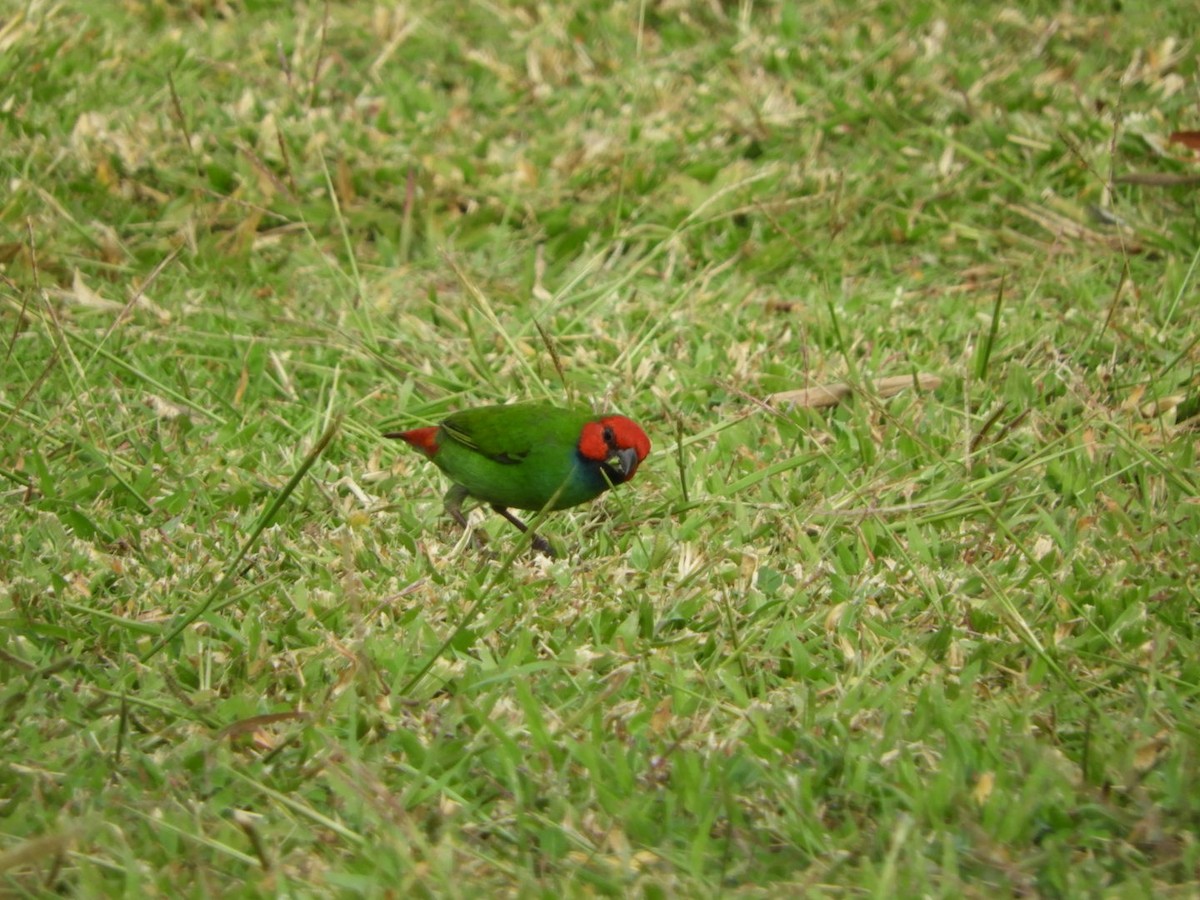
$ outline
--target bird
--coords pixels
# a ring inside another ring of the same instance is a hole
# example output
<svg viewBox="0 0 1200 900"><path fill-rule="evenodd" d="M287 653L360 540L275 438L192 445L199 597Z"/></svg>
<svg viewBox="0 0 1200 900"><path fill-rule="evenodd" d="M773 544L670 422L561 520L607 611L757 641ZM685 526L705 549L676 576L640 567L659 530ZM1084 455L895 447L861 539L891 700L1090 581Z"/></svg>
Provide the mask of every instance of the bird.
<svg viewBox="0 0 1200 900"><path fill-rule="evenodd" d="M564 408L542 401L470 408L454 413L437 425L387 433L383 437L402 440L430 459L452 482L444 500L445 512L465 531L469 527L461 506L470 497L489 505L523 533L529 527L509 510L513 508L526 511L560 510L588 502L613 486L632 480L652 444L643 429L624 415L594 413L581 407ZM551 558L555 554L549 542L535 534L530 537L533 547Z"/></svg>

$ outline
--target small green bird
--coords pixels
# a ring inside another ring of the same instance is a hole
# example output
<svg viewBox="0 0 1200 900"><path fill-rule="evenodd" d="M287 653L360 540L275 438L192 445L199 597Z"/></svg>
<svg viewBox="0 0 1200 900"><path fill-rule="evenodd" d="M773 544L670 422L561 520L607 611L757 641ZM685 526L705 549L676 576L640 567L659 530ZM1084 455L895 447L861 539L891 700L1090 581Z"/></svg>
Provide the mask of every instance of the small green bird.
<svg viewBox="0 0 1200 900"><path fill-rule="evenodd" d="M613 486L631 480L651 447L645 432L631 420L621 415L597 415L582 409L563 409L542 401L476 408L454 413L437 426L388 433L383 436L403 440L431 459L453 482L445 497L445 510L463 529L469 527L460 507L468 496L488 504L523 532L529 529L509 508L533 511L565 509L591 500ZM534 534L531 544L546 555L555 555L548 542Z"/></svg>

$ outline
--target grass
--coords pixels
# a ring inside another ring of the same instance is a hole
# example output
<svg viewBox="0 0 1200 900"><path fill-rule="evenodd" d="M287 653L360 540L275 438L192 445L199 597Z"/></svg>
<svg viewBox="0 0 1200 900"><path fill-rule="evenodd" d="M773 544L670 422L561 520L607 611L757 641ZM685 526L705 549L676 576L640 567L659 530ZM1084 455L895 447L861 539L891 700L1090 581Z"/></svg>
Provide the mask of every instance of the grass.
<svg viewBox="0 0 1200 900"><path fill-rule="evenodd" d="M28 3L0 15L0 336L0 528L0 892L6 895L718 896L1191 896L1200 886L1200 649L1197 442L1197 206L1194 186L1151 184L1136 176L1194 176L1196 160L1166 136L1195 128L1197 73L1190 14L1149 3L961 7L942 3L481 4ZM635 482L541 526L566 558L541 559L498 517L480 517L494 555L480 555L441 518L439 473L378 435L472 404L566 396L637 418L655 443ZM853 398L829 408L796 408L772 396L835 382L854 385ZM938 388L876 395L877 378L935 374Z"/></svg>

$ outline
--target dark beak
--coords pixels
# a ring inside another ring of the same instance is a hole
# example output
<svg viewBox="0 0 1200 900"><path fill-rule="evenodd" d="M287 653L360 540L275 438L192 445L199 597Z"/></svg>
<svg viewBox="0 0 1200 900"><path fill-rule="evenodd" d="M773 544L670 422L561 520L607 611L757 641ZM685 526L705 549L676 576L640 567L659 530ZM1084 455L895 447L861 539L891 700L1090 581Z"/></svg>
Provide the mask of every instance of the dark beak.
<svg viewBox="0 0 1200 900"><path fill-rule="evenodd" d="M606 461L604 465L614 473L620 475L618 481L624 481L631 477L636 469L639 462L635 448L626 448L614 451Z"/></svg>

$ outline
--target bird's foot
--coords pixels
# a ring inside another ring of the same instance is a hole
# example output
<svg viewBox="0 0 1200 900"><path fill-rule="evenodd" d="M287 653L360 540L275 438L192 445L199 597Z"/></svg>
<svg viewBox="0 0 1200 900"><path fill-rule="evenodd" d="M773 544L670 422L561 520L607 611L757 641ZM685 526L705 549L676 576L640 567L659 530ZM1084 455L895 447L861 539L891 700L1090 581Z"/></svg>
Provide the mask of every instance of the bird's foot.
<svg viewBox="0 0 1200 900"><path fill-rule="evenodd" d="M530 540L532 547L549 558L553 559L557 558L557 554L550 542L537 534L532 534Z"/></svg>

